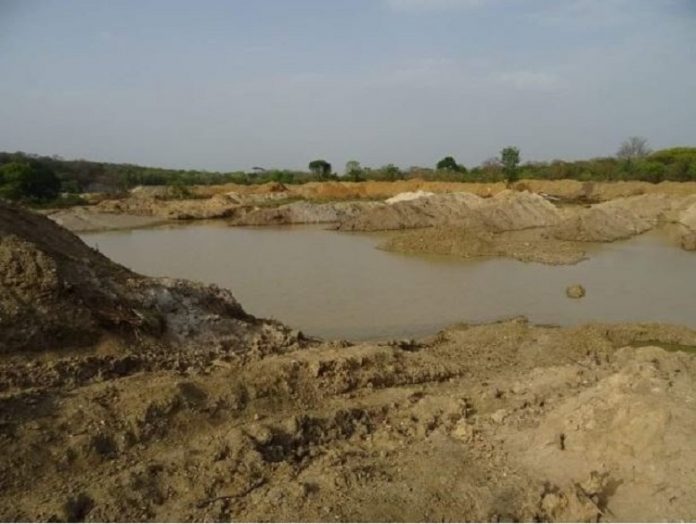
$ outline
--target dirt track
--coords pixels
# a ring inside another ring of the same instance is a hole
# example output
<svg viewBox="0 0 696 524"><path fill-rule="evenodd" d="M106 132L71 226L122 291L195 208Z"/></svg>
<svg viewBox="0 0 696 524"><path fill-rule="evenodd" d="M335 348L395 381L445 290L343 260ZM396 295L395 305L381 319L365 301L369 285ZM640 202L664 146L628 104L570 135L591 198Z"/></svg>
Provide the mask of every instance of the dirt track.
<svg viewBox="0 0 696 524"><path fill-rule="evenodd" d="M514 520L693 520L696 516L696 458L694 402L696 331L660 325L591 325L568 328L532 326L522 319L481 326L456 326L425 340L381 344L320 341L246 314L229 292L182 281L144 278L112 263L43 217L0 204L0 377L0 488L0 520Z"/></svg>

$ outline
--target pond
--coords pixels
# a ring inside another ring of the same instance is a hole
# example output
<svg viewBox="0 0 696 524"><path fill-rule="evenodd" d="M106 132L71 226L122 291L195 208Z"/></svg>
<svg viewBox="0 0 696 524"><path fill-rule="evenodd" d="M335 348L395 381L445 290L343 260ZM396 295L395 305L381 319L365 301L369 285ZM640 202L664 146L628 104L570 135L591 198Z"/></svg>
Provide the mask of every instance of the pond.
<svg viewBox="0 0 696 524"><path fill-rule="evenodd" d="M83 234L83 240L114 260L138 272L153 276L169 276L196 280L229 288L247 311L255 316L278 319L309 334L326 338L367 339L416 337L431 334L453 323L490 321L521 314L534 322L566 325L587 322L656 321L696 326L696 254L676 249L663 234L655 232L626 241L591 248L591 258L574 266L549 266L498 258L467 260L445 257L408 256L375 249L385 235L340 233L316 226L297 226L277 228L232 228L221 222ZM587 297L573 301L564 295L567 286L578 282L587 288Z"/></svg>

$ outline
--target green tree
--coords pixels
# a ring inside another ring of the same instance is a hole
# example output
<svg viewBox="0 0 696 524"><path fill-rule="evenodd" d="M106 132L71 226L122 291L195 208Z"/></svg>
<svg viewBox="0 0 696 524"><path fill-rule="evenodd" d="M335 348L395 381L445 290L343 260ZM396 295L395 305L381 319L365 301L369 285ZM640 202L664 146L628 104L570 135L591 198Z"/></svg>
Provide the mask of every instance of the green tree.
<svg viewBox="0 0 696 524"><path fill-rule="evenodd" d="M61 183L58 177L48 168L41 166L33 166L27 162L11 162L0 167L0 196L9 200L40 200L44 201L55 199L59 194Z"/></svg>
<svg viewBox="0 0 696 524"><path fill-rule="evenodd" d="M353 181L359 181L364 180L363 175L363 170L358 161L354 160L351 160L346 163L345 172L344 176L349 179Z"/></svg>
<svg viewBox="0 0 696 524"><path fill-rule="evenodd" d="M322 179L326 179L330 177L331 173L332 167L330 163L322 159L318 159L310 162L308 166L310 171L318 177Z"/></svg>
<svg viewBox="0 0 696 524"><path fill-rule="evenodd" d="M518 168L520 161L520 152L518 148L510 146L501 150L501 160L503 172L508 186L518 180L519 174Z"/></svg>
<svg viewBox="0 0 696 524"><path fill-rule="evenodd" d="M436 167L437 170L446 171L452 171L457 172L461 170L461 167L457 163L455 159L451 156L447 156L437 162Z"/></svg>
<svg viewBox="0 0 696 524"><path fill-rule="evenodd" d="M402 179L403 175L401 171L398 167L393 164L388 164L380 169L383 173L386 180L394 181L395 180Z"/></svg>

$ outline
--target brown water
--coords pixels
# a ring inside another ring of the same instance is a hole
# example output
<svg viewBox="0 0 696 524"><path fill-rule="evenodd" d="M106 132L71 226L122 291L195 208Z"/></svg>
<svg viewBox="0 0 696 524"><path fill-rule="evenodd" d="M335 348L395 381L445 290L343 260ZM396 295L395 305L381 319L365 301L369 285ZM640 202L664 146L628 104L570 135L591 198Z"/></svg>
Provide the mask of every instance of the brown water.
<svg viewBox="0 0 696 524"><path fill-rule="evenodd" d="M323 337L355 339L422 336L454 323L488 321L521 314L538 323L572 324L590 321L657 321L696 326L696 255L673 247L664 236L654 233L593 249L592 258L574 266L549 266L504 259L482 259L470 261L441 257L419 257L395 254L375 249L382 235L340 233L313 226L274 228L231 228L219 223L87 234L81 238L114 260L147 275L181 277L229 287L247 311L257 316L276 318L307 333ZM566 298L565 287L579 282L587 288L587 296L579 301Z"/></svg>

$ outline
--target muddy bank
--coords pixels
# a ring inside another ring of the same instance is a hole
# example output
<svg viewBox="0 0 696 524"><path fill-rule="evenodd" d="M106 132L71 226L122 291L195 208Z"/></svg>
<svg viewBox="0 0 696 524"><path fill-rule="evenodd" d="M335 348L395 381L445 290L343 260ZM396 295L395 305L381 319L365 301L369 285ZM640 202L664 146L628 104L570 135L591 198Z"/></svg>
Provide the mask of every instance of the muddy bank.
<svg viewBox="0 0 696 524"><path fill-rule="evenodd" d="M249 317L229 292L186 282L141 277L109 261L44 217L0 204L0 316L3 320L0 357L0 520L146 520L420 521L505 520L655 521L696 519L696 498L691 487L696 481L696 411L692 408L696 376L696 331L664 325L589 325L571 328L538 327L520 319L480 326L460 325L425 340L359 344L309 340L279 324Z"/></svg>
<svg viewBox="0 0 696 524"><path fill-rule="evenodd" d="M395 252L425 255L446 255L468 259L482 257L503 257L516 259L525 262L534 262L552 265L576 264L586 258L584 247L578 242L559 241L547 230L540 228L494 233L478 228L436 227L431 229L421 229L396 233L383 243L380 248Z"/></svg>
<svg viewBox="0 0 696 524"><path fill-rule="evenodd" d="M143 216L118 213L104 213L96 212L88 208L75 207L69 209L54 211L47 213L48 217L59 225L73 232L84 232L103 231L125 229L133 229L143 227L150 227L161 224L168 223L167 219L149 216Z"/></svg>

